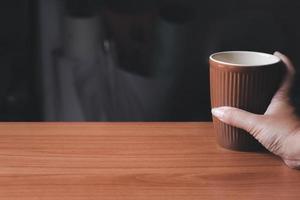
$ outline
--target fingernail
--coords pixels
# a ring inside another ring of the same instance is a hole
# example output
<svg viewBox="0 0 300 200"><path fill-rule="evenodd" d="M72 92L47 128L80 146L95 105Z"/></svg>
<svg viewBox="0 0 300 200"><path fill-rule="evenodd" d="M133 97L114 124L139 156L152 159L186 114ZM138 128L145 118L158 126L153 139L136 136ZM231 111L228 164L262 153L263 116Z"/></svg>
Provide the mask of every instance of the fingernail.
<svg viewBox="0 0 300 200"><path fill-rule="evenodd" d="M221 108L213 108L211 111L214 116L221 120L224 116L224 110Z"/></svg>
<svg viewBox="0 0 300 200"><path fill-rule="evenodd" d="M281 56L283 54L278 51L275 51L274 54L276 56Z"/></svg>

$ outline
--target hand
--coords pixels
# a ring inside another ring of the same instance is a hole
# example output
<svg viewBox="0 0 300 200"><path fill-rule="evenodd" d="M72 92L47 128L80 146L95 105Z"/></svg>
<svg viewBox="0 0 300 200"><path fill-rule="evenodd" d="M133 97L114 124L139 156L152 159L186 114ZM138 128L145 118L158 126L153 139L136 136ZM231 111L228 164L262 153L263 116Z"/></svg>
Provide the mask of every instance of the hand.
<svg viewBox="0 0 300 200"><path fill-rule="evenodd" d="M259 142L271 152L281 157L288 166L292 168L300 168L300 120L296 115L293 108L289 102L289 92L294 78L295 70L293 65L287 57L276 51L274 55L279 57L284 63L287 69L287 73L282 85L273 98L264 115L253 114L236 108L228 107L212 108L212 114L220 120L225 123L245 130L255 137Z"/></svg>

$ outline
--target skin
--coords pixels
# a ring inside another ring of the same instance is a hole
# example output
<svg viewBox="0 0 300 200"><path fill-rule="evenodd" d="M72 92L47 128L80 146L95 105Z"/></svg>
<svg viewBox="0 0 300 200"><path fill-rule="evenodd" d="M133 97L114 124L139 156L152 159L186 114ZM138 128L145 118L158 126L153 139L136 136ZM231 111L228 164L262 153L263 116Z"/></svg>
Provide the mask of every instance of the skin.
<svg viewBox="0 0 300 200"><path fill-rule="evenodd" d="M220 107L212 109L212 114L220 120L225 123L245 130L255 137L262 145L266 147L269 151L282 158L286 165L292 168L300 169L300 118L294 113L294 109L289 102L289 92L294 79L295 69L291 61L284 55L275 51L274 55L279 57L285 64L287 69L287 73L282 85L273 98L264 115L259 115L235 108L229 107Z"/></svg>

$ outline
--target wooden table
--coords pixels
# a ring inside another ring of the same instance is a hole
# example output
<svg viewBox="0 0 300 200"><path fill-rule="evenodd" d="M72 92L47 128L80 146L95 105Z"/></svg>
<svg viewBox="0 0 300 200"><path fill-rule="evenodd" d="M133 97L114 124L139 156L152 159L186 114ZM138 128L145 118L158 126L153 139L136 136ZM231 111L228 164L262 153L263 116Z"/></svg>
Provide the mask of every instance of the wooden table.
<svg viewBox="0 0 300 200"><path fill-rule="evenodd" d="M73 199L102 200L109 199L113 200L156 199L160 200L227 199L300 199L300 171L292 170L288 168L276 157L266 153L245 153L229 151L221 148L216 144L211 123L65 123L31 123L9 123L0 125L0 199L11 200L36 200Z"/></svg>

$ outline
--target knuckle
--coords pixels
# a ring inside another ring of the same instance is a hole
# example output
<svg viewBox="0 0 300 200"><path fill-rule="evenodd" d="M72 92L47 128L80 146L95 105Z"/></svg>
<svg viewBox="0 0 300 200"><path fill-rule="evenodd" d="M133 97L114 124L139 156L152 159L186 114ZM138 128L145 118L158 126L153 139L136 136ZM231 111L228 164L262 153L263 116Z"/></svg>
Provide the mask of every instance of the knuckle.
<svg viewBox="0 0 300 200"><path fill-rule="evenodd" d="M259 115L255 115L253 114L245 121L246 125L247 126L245 126L248 132L253 134L254 136L259 134L261 131L260 123L257 122L262 122L263 118Z"/></svg>

